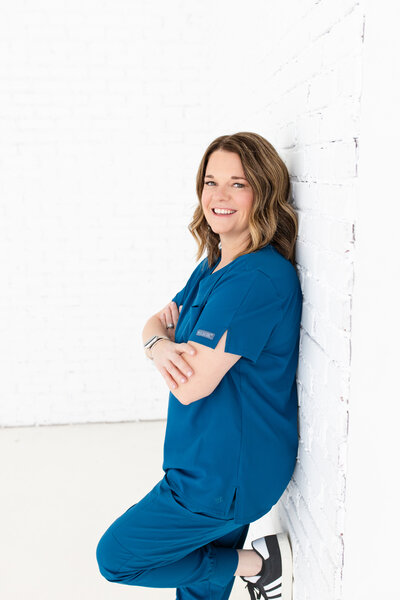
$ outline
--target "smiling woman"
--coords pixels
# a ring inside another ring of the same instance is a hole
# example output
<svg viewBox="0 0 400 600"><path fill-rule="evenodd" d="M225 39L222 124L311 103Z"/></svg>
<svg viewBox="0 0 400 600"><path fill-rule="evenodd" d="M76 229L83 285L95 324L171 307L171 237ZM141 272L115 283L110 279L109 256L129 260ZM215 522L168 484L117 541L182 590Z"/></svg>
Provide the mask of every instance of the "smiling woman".
<svg viewBox="0 0 400 600"><path fill-rule="evenodd" d="M295 266L294 249L297 227L296 214L288 202L290 187L287 169L272 145L257 133L243 132L217 138L207 149L199 166L196 185L199 202L189 228L198 245L198 259L206 250L206 257L194 268L185 285L162 310L148 320L142 334L147 353L170 389L163 464L164 476L148 495L118 518L103 535L96 552L100 570L107 579L131 585L155 587L176 587L178 598L228 598L235 576L241 576L247 583L251 597L272 590L274 597L290 600L292 585L290 543L285 533L264 536L252 542L253 550L242 550L249 524L268 512L279 499L290 480L296 461L298 444L296 372L298 357L302 294Z"/></svg>

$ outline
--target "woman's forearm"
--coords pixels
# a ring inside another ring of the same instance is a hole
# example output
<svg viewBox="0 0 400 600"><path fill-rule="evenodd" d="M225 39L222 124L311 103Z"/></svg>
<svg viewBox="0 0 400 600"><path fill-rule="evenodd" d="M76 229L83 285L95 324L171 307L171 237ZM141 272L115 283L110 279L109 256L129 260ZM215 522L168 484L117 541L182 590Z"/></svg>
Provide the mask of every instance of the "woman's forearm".
<svg viewBox="0 0 400 600"><path fill-rule="evenodd" d="M160 320L157 316L151 316L146 323L143 330L142 335L143 345L150 338L155 335L164 336L168 336L169 331L163 325Z"/></svg>
<svg viewBox="0 0 400 600"><path fill-rule="evenodd" d="M152 337L156 335L169 337L173 342L174 337L171 338L171 330L164 327L160 320L157 316L152 316L146 323L142 332L142 339L144 344ZM151 350L145 350L145 354L150 358L152 358L151 354Z"/></svg>
<svg viewBox="0 0 400 600"><path fill-rule="evenodd" d="M171 329L167 329L161 322L159 318L155 315L149 319L143 329L142 334L143 345L154 335L166 335L172 341L174 341L173 333L171 336Z"/></svg>

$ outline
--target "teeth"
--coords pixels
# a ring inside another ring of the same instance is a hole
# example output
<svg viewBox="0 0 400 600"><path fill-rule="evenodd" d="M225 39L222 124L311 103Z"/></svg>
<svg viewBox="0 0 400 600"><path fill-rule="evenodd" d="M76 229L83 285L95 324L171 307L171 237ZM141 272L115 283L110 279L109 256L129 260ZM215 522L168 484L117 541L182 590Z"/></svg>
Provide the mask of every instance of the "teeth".
<svg viewBox="0 0 400 600"><path fill-rule="evenodd" d="M237 211L235 211L224 209L213 209L213 213L214 212L217 214L232 214Z"/></svg>

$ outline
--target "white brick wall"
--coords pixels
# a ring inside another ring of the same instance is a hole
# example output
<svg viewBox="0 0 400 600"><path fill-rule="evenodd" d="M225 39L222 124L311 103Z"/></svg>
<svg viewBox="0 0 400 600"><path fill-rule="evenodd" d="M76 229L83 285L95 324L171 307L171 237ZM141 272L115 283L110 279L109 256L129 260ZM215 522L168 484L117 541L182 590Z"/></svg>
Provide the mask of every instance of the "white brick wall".
<svg viewBox="0 0 400 600"><path fill-rule="evenodd" d="M278 90L273 80L269 83L276 91L276 101L268 122L275 123L276 130L285 128L286 114L279 109L279 97L284 95L291 77L285 78L285 71L298 73L299 85L308 91L297 105L297 114L293 126L294 136L282 148L292 176L294 204L298 210L300 219L297 258L304 296L304 314L302 325L298 383L300 414L300 442L298 462L293 478L280 504L281 518L290 532L296 564L295 573L295 600L341 598L346 472L346 451L350 370L351 300L354 272L353 256L355 208L355 193L354 180L357 174L357 151L363 18L359 3L343 3L334 7L333 3L319 2L296 27L308 30L309 37L289 65L283 65ZM273 140L275 128L269 133Z"/></svg>
<svg viewBox="0 0 400 600"><path fill-rule="evenodd" d="M251 89L245 89L251 103L245 114L221 109L215 112L215 126L219 132L249 129L258 131L273 143L287 164L291 176L293 200L299 219L299 234L296 249L296 259L304 297L298 375L300 445L295 473L283 497L276 507L281 528L289 531L295 560L295 600L334 600L342 598L347 444L349 417L349 388L351 360L351 317L354 276L354 256L359 128L364 18L362 6L355 1L331 2L291 3L288 11L274 3L269 3L269 19L280 24L268 50L251 69ZM270 532L266 517L252 525L249 540Z"/></svg>

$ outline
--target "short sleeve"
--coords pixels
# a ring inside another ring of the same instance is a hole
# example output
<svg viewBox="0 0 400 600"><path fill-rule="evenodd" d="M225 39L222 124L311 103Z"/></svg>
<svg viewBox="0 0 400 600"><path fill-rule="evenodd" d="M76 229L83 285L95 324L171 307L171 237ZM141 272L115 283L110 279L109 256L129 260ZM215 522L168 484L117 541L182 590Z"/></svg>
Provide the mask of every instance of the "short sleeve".
<svg viewBox="0 0 400 600"><path fill-rule="evenodd" d="M172 299L171 301L176 303L178 307L183 303L185 292L187 286L184 286Z"/></svg>
<svg viewBox="0 0 400 600"><path fill-rule="evenodd" d="M221 278L210 294L188 340L197 342L214 349L224 332L228 330L224 351L242 356L255 363L267 343L273 330L282 317L282 300L269 276L260 270L246 271L233 274L227 279Z"/></svg>

